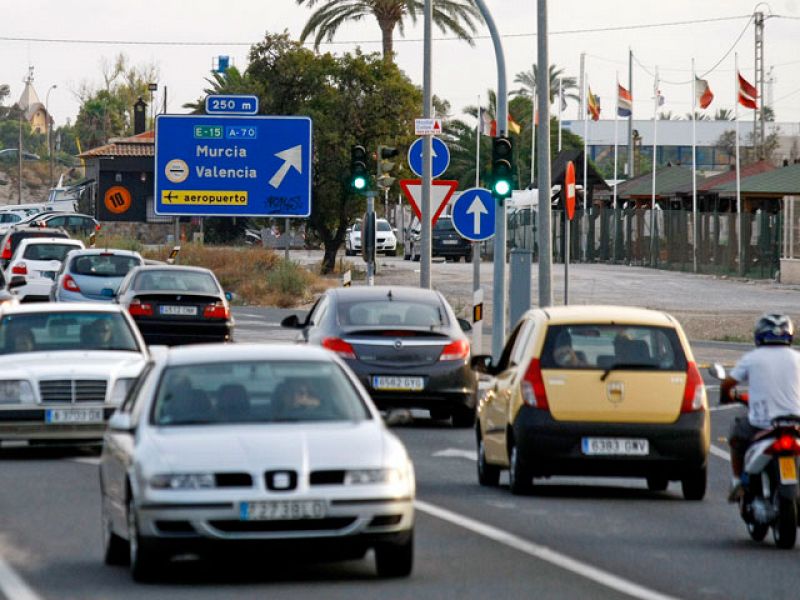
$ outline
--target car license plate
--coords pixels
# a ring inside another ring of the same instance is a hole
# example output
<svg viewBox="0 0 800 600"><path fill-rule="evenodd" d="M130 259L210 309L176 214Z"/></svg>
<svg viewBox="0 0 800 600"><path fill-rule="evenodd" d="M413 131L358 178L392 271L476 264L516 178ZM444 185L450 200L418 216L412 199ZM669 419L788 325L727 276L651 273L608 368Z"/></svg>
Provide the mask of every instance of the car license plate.
<svg viewBox="0 0 800 600"><path fill-rule="evenodd" d="M266 501L244 502L240 503L240 520L249 521L288 520L311 519L323 519L327 513L327 505L323 500L286 501Z"/></svg>
<svg viewBox="0 0 800 600"><path fill-rule="evenodd" d="M795 457L791 456L781 456L779 459L779 467L781 483L795 483L798 481L797 476L797 466Z"/></svg>
<svg viewBox="0 0 800 600"><path fill-rule="evenodd" d="M104 420L103 409L99 408L86 408L82 409L49 409L45 411L45 422L49 424L91 423L102 423Z"/></svg>
<svg viewBox="0 0 800 600"><path fill-rule="evenodd" d="M649 441L645 439L613 438L582 438L582 450L584 455L614 455L637 456L645 456L649 454Z"/></svg>
<svg viewBox="0 0 800 600"><path fill-rule="evenodd" d="M160 314L165 315L193 316L197 315L197 306L160 306Z"/></svg>
<svg viewBox="0 0 800 600"><path fill-rule="evenodd" d="M443 240L442 244L443 243L445 245L456 245L460 242L457 240Z"/></svg>
<svg viewBox="0 0 800 600"><path fill-rule="evenodd" d="M373 376L372 387L377 390L398 391L420 391L424 389L424 377L390 376Z"/></svg>

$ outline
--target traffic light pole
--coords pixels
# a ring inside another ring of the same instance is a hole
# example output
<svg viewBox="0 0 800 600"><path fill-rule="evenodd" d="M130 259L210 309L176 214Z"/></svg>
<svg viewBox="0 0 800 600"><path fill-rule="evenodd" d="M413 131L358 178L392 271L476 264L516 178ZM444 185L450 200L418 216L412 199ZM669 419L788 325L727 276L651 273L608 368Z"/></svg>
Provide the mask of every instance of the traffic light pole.
<svg viewBox="0 0 800 600"><path fill-rule="evenodd" d="M549 78L547 0L537 0L538 8L537 12L538 18L537 29L538 63L536 88L538 93L538 106L540 118L540 125L538 133L538 143L540 151L538 157L538 207L539 225L538 229L539 271L538 283L539 291L539 305L543 308L553 305L552 275L551 202L550 203L551 182L549 97L550 99ZM567 291L565 287L565 305Z"/></svg>
<svg viewBox="0 0 800 600"><path fill-rule="evenodd" d="M368 250L369 259L367 262L367 286L374 286L375 274L375 258L376 254L374 248L375 236L374 232L371 240L372 244L372 248ZM367 203L366 210L367 219L371 222L373 221L372 215L374 212L374 200L377 193L371 190L366 192ZM362 232L362 245L368 240L364 240Z"/></svg>
<svg viewBox="0 0 800 600"><path fill-rule="evenodd" d="M499 359L504 344L506 328L506 215L504 199L498 199L495 214L494 263L493 292L492 305L493 309L492 322L492 354L495 361ZM508 129L508 107L507 77L504 54L500 36L492 16L483 0L475 0L476 5L481 12L489 30L495 52L498 79L497 92L497 136L506 136Z"/></svg>
<svg viewBox="0 0 800 600"><path fill-rule="evenodd" d="M431 246L432 238L431 215L432 145L432 136L424 136L423 151L421 225L420 281L420 288L431 288ZM424 0L424 45L423 72L423 118L432 118L432 81L431 77L432 45L432 0Z"/></svg>

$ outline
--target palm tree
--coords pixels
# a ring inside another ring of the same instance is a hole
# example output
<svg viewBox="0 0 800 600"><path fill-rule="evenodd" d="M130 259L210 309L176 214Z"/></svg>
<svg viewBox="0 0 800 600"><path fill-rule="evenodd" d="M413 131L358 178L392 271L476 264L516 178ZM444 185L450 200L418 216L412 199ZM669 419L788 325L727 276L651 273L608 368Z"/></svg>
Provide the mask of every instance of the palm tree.
<svg viewBox="0 0 800 600"><path fill-rule="evenodd" d="M722 108L718 108L715 113L713 117L714 120L733 120L733 114L731 109Z"/></svg>
<svg viewBox="0 0 800 600"><path fill-rule="evenodd" d="M711 118L706 114L698 111L694 111L694 116L695 120L700 121L707 121ZM692 112L688 112L685 116L686 120L692 120Z"/></svg>
<svg viewBox="0 0 800 600"><path fill-rule="evenodd" d="M306 5L310 8L320 5L309 19L300 35L301 43L313 34L315 50L324 40L331 41L342 24L353 21L359 21L366 17L374 17L377 21L382 33L383 54L384 60L393 61L393 34L396 26L400 34L404 36L405 20L409 19L415 24L419 15L423 13L424 5L423 0L296 0L299 5ZM473 0L433 0L433 23L444 33L451 32L472 45L474 43L470 35L476 31L476 21L480 20L480 12L475 5Z"/></svg>
<svg viewBox="0 0 800 600"><path fill-rule="evenodd" d="M575 77L567 76L563 76L564 68L558 68L554 65L550 65L548 69L550 94L550 103L553 103L558 93L559 85L559 78L561 78L561 85L565 98L579 101L578 86ZM524 71L517 73L514 81L524 87L511 91L512 94L532 97L536 89L537 73L537 65L533 63L531 71Z"/></svg>
<svg viewBox="0 0 800 600"><path fill-rule="evenodd" d="M679 116L672 113L672 111L662 111L658 113L658 119L661 120L679 120L680 118Z"/></svg>

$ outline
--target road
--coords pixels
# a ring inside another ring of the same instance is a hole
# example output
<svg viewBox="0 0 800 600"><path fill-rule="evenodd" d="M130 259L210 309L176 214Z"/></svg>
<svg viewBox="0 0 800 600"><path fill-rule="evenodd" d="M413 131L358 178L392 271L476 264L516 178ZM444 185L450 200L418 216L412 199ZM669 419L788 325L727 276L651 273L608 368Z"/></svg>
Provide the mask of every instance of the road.
<svg viewBox="0 0 800 600"><path fill-rule="evenodd" d="M556 478L540 482L533 497L512 497L503 479L500 489L481 488L476 481L473 433L425 418L423 413L391 415L392 429L405 442L414 460L418 482L416 567L409 580L383 581L375 578L372 560L327 564L306 564L296 561L263 564L259 557L235 556L224 562L189 560L175 563L163 581L145 586L133 584L126 569L102 565L97 456L90 451L59 451L23 448L2 450L0 474L0 589L8 600L70 599L81 600L161 598L250 598L272 595L283 598L517 598L710 598L715 599L793 597L800 583L798 551L779 551L770 543L751 543L733 507L725 502L729 475L724 440L730 421L739 409L713 408L712 419L714 450L710 459L708 495L703 502L684 502L677 483L661 494L648 492L642 480ZM288 341L293 334L278 329L279 320L292 311L246 307L236 309L239 341ZM715 351L735 345L712 344L695 351L711 360Z"/></svg>

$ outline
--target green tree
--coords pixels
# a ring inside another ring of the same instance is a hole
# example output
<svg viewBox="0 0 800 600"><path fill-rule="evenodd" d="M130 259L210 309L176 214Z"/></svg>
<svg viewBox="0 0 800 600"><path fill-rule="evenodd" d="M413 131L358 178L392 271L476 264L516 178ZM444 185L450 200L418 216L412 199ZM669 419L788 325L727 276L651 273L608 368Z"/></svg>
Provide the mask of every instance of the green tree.
<svg viewBox="0 0 800 600"><path fill-rule="evenodd" d="M698 121L708 121L712 119L706 114L699 111L694 111L694 118ZM685 114L685 119L691 121L693 115L691 111Z"/></svg>
<svg viewBox="0 0 800 600"><path fill-rule="evenodd" d="M423 0L296 0L299 5L305 5L311 8L318 7L312 14L301 33L300 40L304 41L313 34L314 45L317 50L324 40L331 41L334 37L340 26L348 22L356 22L366 18L375 18L382 33L382 46L384 60L393 61L393 44L395 27L403 36L405 31L405 21L410 20L414 25L423 13L424 4ZM452 33L473 45L471 34L475 32L476 24L481 18L473 0L433 0L433 22L442 33Z"/></svg>
<svg viewBox="0 0 800 600"><path fill-rule="evenodd" d="M554 102L559 90L559 77L561 80L561 86L565 100L570 100L579 101L578 87L576 78L571 76L564 76L564 68L559 68L555 65L550 65L548 69L549 81L549 99L551 104ZM524 87L511 91L512 95L534 96L536 86L538 66L534 63L531 70L518 72L514 81Z"/></svg>

